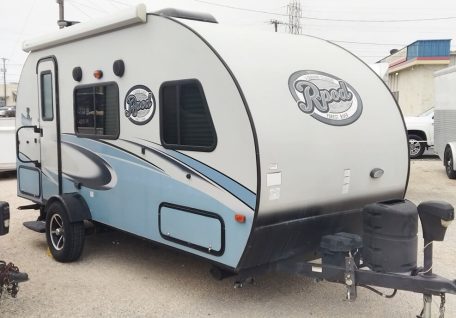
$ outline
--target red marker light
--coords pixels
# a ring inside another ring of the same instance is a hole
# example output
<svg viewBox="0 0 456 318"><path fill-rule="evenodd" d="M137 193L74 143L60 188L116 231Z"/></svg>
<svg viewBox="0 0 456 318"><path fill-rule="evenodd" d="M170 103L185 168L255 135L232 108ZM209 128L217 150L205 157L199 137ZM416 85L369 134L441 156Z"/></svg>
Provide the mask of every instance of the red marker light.
<svg viewBox="0 0 456 318"><path fill-rule="evenodd" d="M100 70L95 70L93 74L95 78L100 79L103 77L103 72Z"/></svg>
<svg viewBox="0 0 456 318"><path fill-rule="evenodd" d="M235 214L235 220L239 223L245 223L246 219L245 215L239 214Z"/></svg>

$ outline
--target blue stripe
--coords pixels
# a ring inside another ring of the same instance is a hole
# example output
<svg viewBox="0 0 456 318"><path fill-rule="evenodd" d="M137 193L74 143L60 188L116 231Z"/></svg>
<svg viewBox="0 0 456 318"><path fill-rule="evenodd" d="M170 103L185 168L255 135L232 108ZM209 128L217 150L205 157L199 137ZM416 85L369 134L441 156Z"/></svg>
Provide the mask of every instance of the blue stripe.
<svg viewBox="0 0 456 318"><path fill-rule="evenodd" d="M142 158L141 158L125 149L121 148L117 145L111 144L103 140L98 140L87 138L76 137L75 135L69 134L62 134L62 142L73 142L77 145L87 148L96 153L116 156L121 159L130 161L133 163L156 170L162 173L164 173L163 169L148 161Z"/></svg>
<svg viewBox="0 0 456 318"><path fill-rule="evenodd" d="M210 179L231 193L245 203L252 209L255 209L256 203L256 194L242 185L232 179L212 168L198 161L179 152L175 151L170 151L166 150L166 153L184 163L193 169L199 172L203 175Z"/></svg>
<svg viewBox="0 0 456 318"><path fill-rule="evenodd" d="M256 194L239 183L220 172L188 156L176 151L165 149L160 146L161 149L154 149L158 152L171 157L178 162L180 162L198 172L223 188L248 206L253 210L256 208ZM122 149L108 143L86 138L77 138L79 145L95 149L92 150L102 153L106 152L106 147L102 147L108 145L113 148L117 148L122 151L116 155L119 156L123 151L123 159L129 160L137 163L138 164L144 165L144 163L132 156L128 154ZM67 134L62 137L69 140L76 138L72 135ZM122 140L140 146L142 145L129 140ZM159 168L150 163L150 167L161 170L160 173L164 172ZM145 147L152 150L153 148Z"/></svg>

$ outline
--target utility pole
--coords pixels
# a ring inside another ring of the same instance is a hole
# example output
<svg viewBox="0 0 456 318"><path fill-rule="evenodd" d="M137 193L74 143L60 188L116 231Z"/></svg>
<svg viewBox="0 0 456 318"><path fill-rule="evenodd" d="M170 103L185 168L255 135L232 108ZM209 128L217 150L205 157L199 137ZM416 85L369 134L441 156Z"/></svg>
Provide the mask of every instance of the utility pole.
<svg viewBox="0 0 456 318"><path fill-rule="evenodd" d="M59 21L58 19L57 23L60 29L64 28L66 25L64 18L64 0L56 0L56 1L59 5Z"/></svg>
<svg viewBox="0 0 456 318"><path fill-rule="evenodd" d="M289 33L294 34L301 34L302 29L301 24L302 13L301 4L299 0L291 0L289 4L287 6L287 11L289 18L289 24L288 22L289 29Z"/></svg>
<svg viewBox="0 0 456 318"><path fill-rule="evenodd" d="M6 97L7 99L6 92L6 68L5 63L7 59L5 58L1 58L1 59L3 63L3 67L0 71L3 72L3 76L4 92L4 105L2 106L6 106Z"/></svg>
<svg viewBox="0 0 456 318"><path fill-rule="evenodd" d="M271 19L269 23L274 25L275 29L275 32L278 32L278 25L283 24L287 24L283 22L276 19L272 20Z"/></svg>

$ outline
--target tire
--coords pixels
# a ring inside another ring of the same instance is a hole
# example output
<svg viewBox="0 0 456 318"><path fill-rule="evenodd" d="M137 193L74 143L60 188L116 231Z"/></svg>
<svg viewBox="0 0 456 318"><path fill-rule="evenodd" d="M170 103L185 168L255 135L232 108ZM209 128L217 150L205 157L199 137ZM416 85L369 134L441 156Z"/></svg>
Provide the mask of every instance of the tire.
<svg viewBox="0 0 456 318"><path fill-rule="evenodd" d="M453 158L452 151L450 147L446 147L444 154L444 162L446 173L449 179L456 179L456 172L453 168Z"/></svg>
<svg viewBox="0 0 456 318"><path fill-rule="evenodd" d="M84 245L84 238L85 230L83 221L72 223L69 221L68 212L60 202L57 201L50 204L50 206L46 208L46 237L49 249L54 259L60 262L71 262L77 260L81 255Z"/></svg>
<svg viewBox="0 0 456 318"><path fill-rule="evenodd" d="M412 159L416 159L420 157L421 157L425 150L425 143L421 137L417 135L413 134L409 134L411 135L408 135L409 145L409 157Z"/></svg>

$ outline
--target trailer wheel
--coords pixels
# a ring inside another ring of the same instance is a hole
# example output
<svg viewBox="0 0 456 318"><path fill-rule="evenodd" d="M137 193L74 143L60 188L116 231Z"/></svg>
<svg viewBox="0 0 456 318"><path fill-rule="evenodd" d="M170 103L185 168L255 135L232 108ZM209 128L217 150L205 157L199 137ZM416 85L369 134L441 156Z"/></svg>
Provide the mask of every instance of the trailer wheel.
<svg viewBox="0 0 456 318"><path fill-rule="evenodd" d="M421 157L424 152L425 148L425 144L423 140L420 136L414 134L410 134L409 136L408 134L409 146L409 156L411 159L415 159Z"/></svg>
<svg viewBox="0 0 456 318"><path fill-rule="evenodd" d="M453 168L453 158L452 151L450 147L446 147L444 154L444 161L446 173L449 179L456 179L456 172Z"/></svg>
<svg viewBox="0 0 456 318"><path fill-rule="evenodd" d="M61 202L55 201L46 209L46 237L49 249L54 259L60 262L71 262L77 260L83 251L85 230L83 221L72 223L70 223L67 210Z"/></svg>

